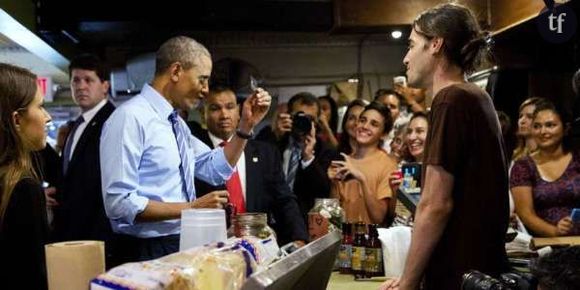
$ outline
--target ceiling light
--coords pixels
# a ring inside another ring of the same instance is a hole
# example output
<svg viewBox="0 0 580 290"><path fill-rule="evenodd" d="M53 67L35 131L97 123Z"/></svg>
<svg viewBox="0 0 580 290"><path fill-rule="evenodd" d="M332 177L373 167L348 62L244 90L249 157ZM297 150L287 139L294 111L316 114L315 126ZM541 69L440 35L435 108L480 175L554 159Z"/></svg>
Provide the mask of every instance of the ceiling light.
<svg viewBox="0 0 580 290"><path fill-rule="evenodd" d="M402 32L398 30L395 30L391 32L391 37L395 39L397 39L401 38L402 34Z"/></svg>

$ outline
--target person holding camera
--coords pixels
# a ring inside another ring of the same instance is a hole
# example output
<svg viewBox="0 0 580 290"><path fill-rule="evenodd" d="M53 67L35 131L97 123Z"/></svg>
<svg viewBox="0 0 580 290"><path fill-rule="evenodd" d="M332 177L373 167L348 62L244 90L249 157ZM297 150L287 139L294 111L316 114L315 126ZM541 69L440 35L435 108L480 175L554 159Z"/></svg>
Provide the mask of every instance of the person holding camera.
<svg viewBox="0 0 580 290"><path fill-rule="evenodd" d="M306 219L309 210L313 207L315 198L328 198L330 190L330 182L326 173L332 159L337 153L324 142L316 137L317 126L320 113L320 106L317 99L313 94L306 92L295 94L288 102L288 112L279 114L272 127L266 127L262 129L256 138L257 140L271 143L277 146L282 155L282 167L285 174L287 183L297 197L301 212Z"/></svg>

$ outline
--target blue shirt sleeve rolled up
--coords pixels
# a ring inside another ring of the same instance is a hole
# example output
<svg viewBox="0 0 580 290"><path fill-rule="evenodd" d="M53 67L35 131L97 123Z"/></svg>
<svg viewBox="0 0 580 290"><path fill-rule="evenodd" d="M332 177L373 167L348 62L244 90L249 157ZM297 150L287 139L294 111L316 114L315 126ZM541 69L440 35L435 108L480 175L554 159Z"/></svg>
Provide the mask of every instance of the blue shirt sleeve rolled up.
<svg viewBox="0 0 580 290"><path fill-rule="evenodd" d="M179 220L171 220L155 222L135 223L136 216L144 210L149 200L164 202L186 202L195 199L195 193L184 192L183 180L179 168L181 160L172 127L167 118L174 108L149 85L145 85L141 93L119 107L106 122L101 135L100 155L102 178L102 190L105 209L115 232L146 238L162 236L179 233ZM233 169L227 161L222 148L212 149L188 133L189 140L187 154L193 155L194 164L189 164L195 170L190 170L192 176L185 176L193 180L194 176L215 185L224 183L233 173ZM180 118L180 126L186 126L185 122Z"/></svg>

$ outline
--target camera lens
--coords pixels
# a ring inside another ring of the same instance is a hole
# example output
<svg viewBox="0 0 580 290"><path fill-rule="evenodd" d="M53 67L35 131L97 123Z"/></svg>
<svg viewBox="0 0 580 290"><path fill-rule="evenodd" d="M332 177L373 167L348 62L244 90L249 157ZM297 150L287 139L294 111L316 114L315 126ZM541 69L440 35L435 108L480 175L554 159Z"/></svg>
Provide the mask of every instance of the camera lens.
<svg viewBox="0 0 580 290"><path fill-rule="evenodd" d="M510 289L503 285L500 281L492 277L475 270L464 274L463 276L462 289L465 290L495 290Z"/></svg>
<svg viewBox="0 0 580 290"><path fill-rule="evenodd" d="M293 115L292 120L292 135L296 138L300 138L304 136L309 134L312 128L312 121L310 116L305 114L304 112L300 111Z"/></svg>
<svg viewBox="0 0 580 290"><path fill-rule="evenodd" d="M518 290L537 289L537 281L532 275L528 273L512 272L507 272L509 273L504 273L500 275L500 279L504 285L510 286L510 289Z"/></svg>

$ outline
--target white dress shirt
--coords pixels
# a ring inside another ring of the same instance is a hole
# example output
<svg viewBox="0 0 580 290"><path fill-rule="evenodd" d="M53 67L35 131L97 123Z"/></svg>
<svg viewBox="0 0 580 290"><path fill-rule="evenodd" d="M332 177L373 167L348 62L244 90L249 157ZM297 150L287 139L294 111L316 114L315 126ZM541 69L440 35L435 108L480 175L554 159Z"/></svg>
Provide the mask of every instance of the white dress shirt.
<svg viewBox="0 0 580 290"><path fill-rule="evenodd" d="M71 146L70 155L68 156L69 160L70 162L70 160L74 154L74 151L79 140L83 133L85 129L92 120L92 119L100 110L100 109L104 107L107 101L106 97L94 107L91 109L81 114L83 116L84 122L79 125L74 134L74 136L69 136L69 138L72 137L72 142L73 142Z"/></svg>

